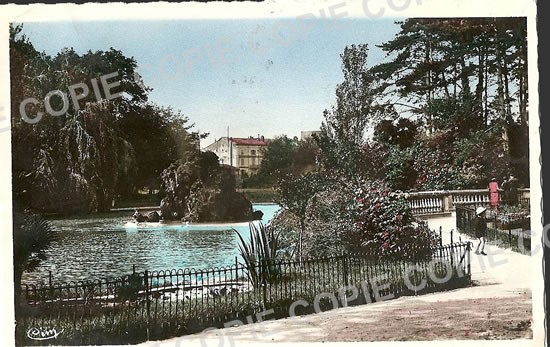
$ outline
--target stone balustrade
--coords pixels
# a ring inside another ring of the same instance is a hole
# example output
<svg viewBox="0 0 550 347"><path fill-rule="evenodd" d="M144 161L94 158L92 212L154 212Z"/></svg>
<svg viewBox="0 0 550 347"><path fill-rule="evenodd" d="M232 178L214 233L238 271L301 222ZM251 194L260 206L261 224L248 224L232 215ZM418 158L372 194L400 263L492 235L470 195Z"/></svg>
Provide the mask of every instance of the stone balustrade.
<svg viewBox="0 0 550 347"><path fill-rule="evenodd" d="M489 189L466 189L464 190L446 190L434 191L412 192L406 194L411 209L413 214L418 216L422 215L441 214L455 212L455 206L460 204L488 206L490 203L490 196ZM529 188L520 188L518 196L520 201L528 201L530 196L530 192ZM500 201L502 199L503 193L499 194Z"/></svg>

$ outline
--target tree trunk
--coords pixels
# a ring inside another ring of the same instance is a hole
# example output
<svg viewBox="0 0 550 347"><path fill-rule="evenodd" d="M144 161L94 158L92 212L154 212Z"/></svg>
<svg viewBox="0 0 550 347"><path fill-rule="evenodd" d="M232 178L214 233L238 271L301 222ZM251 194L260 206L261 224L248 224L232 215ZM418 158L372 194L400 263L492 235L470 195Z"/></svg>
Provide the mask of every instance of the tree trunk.
<svg viewBox="0 0 550 347"><path fill-rule="evenodd" d="M475 96L475 103L474 110L479 116L482 120L485 126L483 103L483 92L485 84L484 73L485 72L486 58L485 50L480 48L478 57L479 61L478 70L478 82L476 87Z"/></svg>
<svg viewBox="0 0 550 347"><path fill-rule="evenodd" d="M443 70L441 73L442 79L444 83L445 87L444 88L445 95L447 99L450 99L450 93L448 88L448 84L447 80L445 76L445 72Z"/></svg>
<svg viewBox="0 0 550 347"><path fill-rule="evenodd" d="M457 94L457 90L458 72L458 68L456 63L455 61L454 68L454 73L453 90L453 96L456 101Z"/></svg>
<svg viewBox="0 0 550 347"><path fill-rule="evenodd" d="M468 75L466 69L466 65L463 55L459 60L461 68L461 74L460 72L462 85L463 100L465 100L469 97L471 93L470 88Z"/></svg>
<svg viewBox="0 0 550 347"><path fill-rule="evenodd" d="M520 96L520 100L519 104L521 124L524 125L528 125L528 114L527 110L528 100L528 95L527 60L527 50L525 44L522 42L520 49L520 54L519 61L518 65L520 70L519 72L520 82L519 80Z"/></svg>
<svg viewBox="0 0 550 347"><path fill-rule="evenodd" d="M503 133L504 145L504 152L508 154L509 148L509 144L510 138L508 128L508 121L506 113L505 97L504 90L504 84L502 63L502 55L499 35L500 35L495 18L495 47L496 57L497 79L498 108L500 120L504 122L504 129Z"/></svg>
<svg viewBox="0 0 550 347"><path fill-rule="evenodd" d="M429 68L426 74L426 95L427 101L426 105L430 106L432 98L431 93L431 71ZM431 43L428 39L425 44L425 61L428 65L431 61ZM433 132L433 127L432 116L430 112L428 111L426 117L427 115L427 121L428 129L429 133Z"/></svg>
<svg viewBox="0 0 550 347"><path fill-rule="evenodd" d="M502 65L502 57L498 30L495 27L496 35L496 43L495 47L496 55L497 80L498 107L499 115L502 120L506 120L505 98L504 93L504 87Z"/></svg>
<svg viewBox="0 0 550 347"><path fill-rule="evenodd" d="M502 58L502 69L504 80L504 88L505 104L506 118L507 122L508 122L512 121L511 117L511 106L509 88L509 78L508 76L509 72L507 63L504 55Z"/></svg>
<svg viewBox="0 0 550 347"><path fill-rule="evenodd" d="M488 57L486 57L484 72L485 76L484 82L485 80L484 93L484 122L485 126L488 126L488 117L489 113L488 104L488 96L489 80L488 69L489 71L488 64Z"/></svg>

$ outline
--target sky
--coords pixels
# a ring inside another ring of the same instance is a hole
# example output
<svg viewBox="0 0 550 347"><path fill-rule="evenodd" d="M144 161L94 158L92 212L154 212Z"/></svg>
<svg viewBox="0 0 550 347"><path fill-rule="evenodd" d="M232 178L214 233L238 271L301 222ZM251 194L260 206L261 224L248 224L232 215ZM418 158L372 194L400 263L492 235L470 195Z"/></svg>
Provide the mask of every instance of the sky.
<svg viewBox="0 0 550 347"><path fill-rule="evenodd" d="M263 135L268 138L283 134L299 137L302 130L318 130L323 119L322 112L335 103L335 87L343 80L340 55L347 45L368 43L369 47L369 66L383 62L385 53L376 46L393 38L399 30L394 18L361 18L337 20L315 20L308 22L294 18L280 19L196 20L86 22L26 22L23 30L37 50L52 55L67 47L71 47L78 53L114 48L122 51L124 55L134 57L138 63L138 71L147 85L153 88L148 100L162 106L170 106L186 115L199 131L211 134L201 144L202 148L228 132L233 138Z"/></svg>

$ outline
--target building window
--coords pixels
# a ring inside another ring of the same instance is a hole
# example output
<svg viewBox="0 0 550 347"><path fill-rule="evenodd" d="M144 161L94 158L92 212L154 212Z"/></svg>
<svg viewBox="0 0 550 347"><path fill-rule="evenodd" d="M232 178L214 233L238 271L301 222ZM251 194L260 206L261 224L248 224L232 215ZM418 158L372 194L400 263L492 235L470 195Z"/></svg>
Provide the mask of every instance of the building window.
<svg viewBox="0 0 550 347"><path fill-rule="evenodd" d="M244 166L244 160L245 159L241 158L241 166Z"/></svg>
<svg viewBox="0 0 550 347"><path fill-rule="evenodd" d="M251 150L251 155L254 156L256 155L256 151L255 150Z"/></svg>
<svg viewBox="0 0 550 347"><path fill-rule="evenodd" d="M253 157L252 160L251 164L254 166L256 163L256 158Z"/></svg>

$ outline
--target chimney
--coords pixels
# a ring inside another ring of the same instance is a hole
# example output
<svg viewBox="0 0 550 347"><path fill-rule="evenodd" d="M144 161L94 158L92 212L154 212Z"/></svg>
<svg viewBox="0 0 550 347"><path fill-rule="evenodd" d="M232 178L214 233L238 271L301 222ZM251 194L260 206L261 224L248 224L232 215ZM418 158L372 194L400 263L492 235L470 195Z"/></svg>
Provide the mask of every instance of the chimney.
<svg viewBox="0 0 550 347"><path fill-rule="evenodd" d="M265 142L265 139L263 135L261 135L261 141L264 142Z"/></svg>

